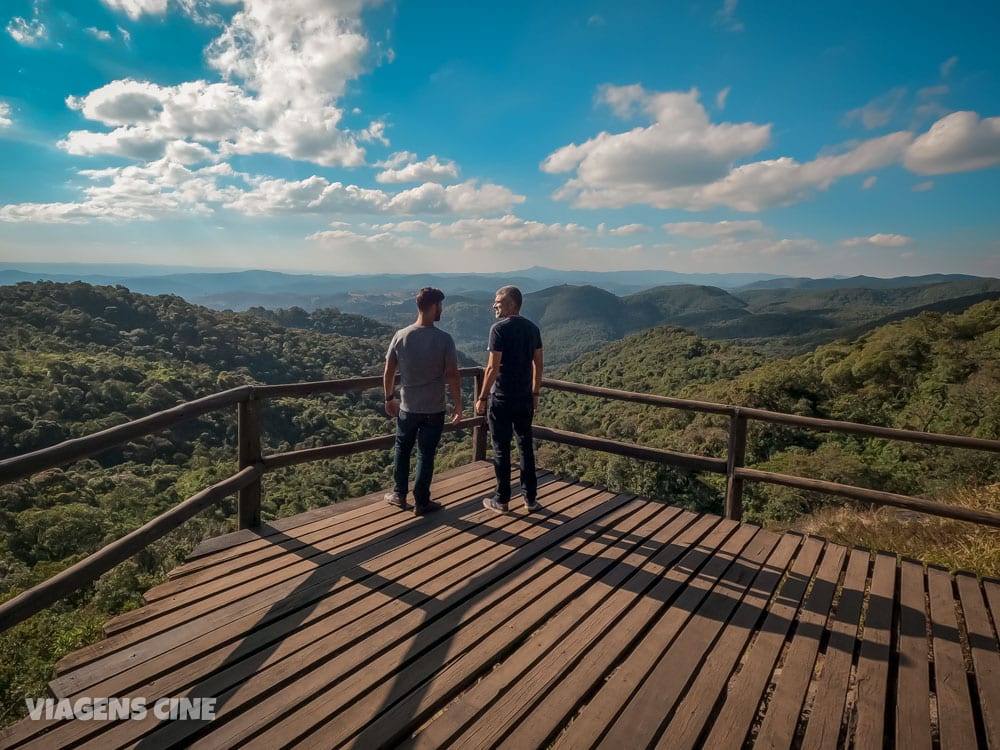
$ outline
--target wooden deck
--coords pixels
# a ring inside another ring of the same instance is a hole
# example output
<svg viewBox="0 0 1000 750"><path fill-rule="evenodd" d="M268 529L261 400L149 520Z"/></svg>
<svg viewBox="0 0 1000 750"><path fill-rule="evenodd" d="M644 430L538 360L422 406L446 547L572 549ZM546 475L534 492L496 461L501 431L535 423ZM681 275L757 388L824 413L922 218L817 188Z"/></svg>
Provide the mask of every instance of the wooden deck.
<svg viewBox="0 0 1000 750"><path fill-rule="evenodd" d="M211 697L217 700L215 720L66 721L24 720L2 733L2 747L286 747L631 748L848 747L957 748L1000 747L1000 584L825 542L820 539L772 532L540 475L541 511L528 515L517 497L505 516L482 509L480 500L492 490L492 467L478 463L439 475L432 492L446 510L420 520L390 507L374 496L285 519L257 533L239 532L205 543L161 585L148 592L146 606L108 622L106 640L64 658L50 687L56 697Z"/></svg>

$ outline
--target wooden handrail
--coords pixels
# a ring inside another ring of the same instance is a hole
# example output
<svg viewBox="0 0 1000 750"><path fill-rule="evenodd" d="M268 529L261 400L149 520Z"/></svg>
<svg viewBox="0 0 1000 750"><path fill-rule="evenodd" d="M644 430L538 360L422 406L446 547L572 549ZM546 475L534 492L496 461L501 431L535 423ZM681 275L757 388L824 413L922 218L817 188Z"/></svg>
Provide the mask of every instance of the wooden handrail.
<svg viewBox="0 0 1000 750"><path fill-rule="evenodd" d="M1000 513L946 504L894 493L863 488L821 480L811 479L747 468L738 468L735 473L741 478L795 488L849 497L861 501L904 508L922 513L987 525L1000 528Z"/></svg>
<svg viewBox="0 0 1000 750"><path fill-rule="evenodd" d="M0 461L0 484L12 481L95 454L134 439L160 431L205 414L234 404L249 397L253 390L252 386L241 386L176 406L84 437L71 439L50 447Z"/></svg>
<svg viewBox="0 0 1000 750"><path fill-rule="evenodd" d="M61 598L96 580L102 574L142 550L215 502L238 491L258 478L263 471L263 467L259 465L249 467L199 492L122 538L106 546L40 584L17 595L0 606L0 632L30 617Z"/></svg>
<svg viewBox="0 0 1000 750"><path fill-rule="evenodd" d="M234 404L239 404L239 472L191 497L141 527L39 585L20 594L0 606L0 631L11 627L69 593L89 583L219 499L240 492L240 526L259 525L260 479L264 473L283 467L392 447L393 434L342 444L262 456L260 436L259 402L264 399L350 392L382 386L381 376L355 378L268 386L242 386L192 401L103 431L0 462L0 484L76 460ZM848 497L862 501L905 508L929 514L1000 527L1000 514L953 506L893 493L751 469L743 466L748 420L813 429L944 446L1000 452L1000 440L921 432L809 417L715 403L630 392L546 378L541 383L549 389L623 401L721 415L730 417L730 438L726 459L688 454L632 444L536 425L533 433L539 439L677 466L686 469L727 475L726 516L738 520L742 514L742 484L746 479ZM485 418L471 417L444 428L448 431L474 427L473 459L485 458ZM460 368L461 377L475 377L477 394L483 375L483 367Z"/></svg>

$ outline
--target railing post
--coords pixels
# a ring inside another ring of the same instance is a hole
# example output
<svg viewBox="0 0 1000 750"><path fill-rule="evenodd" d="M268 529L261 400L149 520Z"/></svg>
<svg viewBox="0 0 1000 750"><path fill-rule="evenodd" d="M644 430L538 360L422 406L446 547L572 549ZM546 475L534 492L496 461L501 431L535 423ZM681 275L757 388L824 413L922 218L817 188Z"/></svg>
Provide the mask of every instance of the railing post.
<svg viewBox="0 0 1000 750"><path fill-rule="evenodd" d="M730 520L741 521L743 512L742 501L743 479L736 476L736 469L744 467L747 437L747 418L743 416L739 407L735 407L730 422L730 429L727 462L727 478L725 504L725 517Z"/></svg>
<svg viewBox="0 0 1000 750"><path fill-rule="evenodd" d="M238 403L238 454L240 470L255 464L259 464L263 461L261 442L261 401L253 395ZM238 527L242 529L259 527L261 523L261 504L262 488L260 476L254 482L239 491L238 504Z"/></svg>
<svg viewBox="0 0 1000 750"><path fill-rule="evenodd" d="M482 461L486 459L486 429L484 425L478 425L473 428L473 433L472 437L473 443L473 461ZM484 375L484 371L481 367L474 377L473 412L475 415L475 400L477 399L482 387Z"/></svg>

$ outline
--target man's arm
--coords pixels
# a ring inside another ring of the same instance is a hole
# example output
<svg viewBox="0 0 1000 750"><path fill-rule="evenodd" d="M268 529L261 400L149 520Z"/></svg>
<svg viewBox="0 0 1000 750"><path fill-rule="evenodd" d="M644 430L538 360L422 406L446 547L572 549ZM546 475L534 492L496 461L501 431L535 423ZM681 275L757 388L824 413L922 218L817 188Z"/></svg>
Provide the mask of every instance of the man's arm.
<svg viewBox="0 0 1000 750"><path fill-rule="evenodd" d="M461 386L461 380L458 367L456 362L449 362L446 368L445 376L453 399L454 404L452 422L454 424L460 421L462 417L463 405Z"/></svg>
<svg viewBox="0 0 1000 750"><path fill-rule="evenodd" d="M393 417L397 417L399 412L399 404L393 397L397 365L394 359L387 357L383 376L383 386L385 398L385 411L388 416Z"/></svg>
<svg viewBox="0 0 1000 750"><path fill-rule="evenodd" d="M538 406L539 394L543 373L543 349L540 347L535 350L533 357L532 387L533 407L537 412Z"/></svg>
<svg viewBox="0 0 1000 750"><path fill-rule="evenodd" d="M498 375L502 356L502 352L498 351L490 351L487 366L485 370L482 387L477 399L475 407L476 414L481 415L486 414L486 406L489 393Z"/></svg>

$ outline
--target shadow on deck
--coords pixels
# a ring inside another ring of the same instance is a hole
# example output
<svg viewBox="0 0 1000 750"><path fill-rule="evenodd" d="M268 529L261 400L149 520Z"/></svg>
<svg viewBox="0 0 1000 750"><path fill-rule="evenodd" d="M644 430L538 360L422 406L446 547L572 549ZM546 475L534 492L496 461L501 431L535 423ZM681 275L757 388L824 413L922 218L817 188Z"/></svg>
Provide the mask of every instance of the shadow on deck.
<svg viewBox="0 0 1000 750"><path fill-rule="evenodd" d="M481 461L438 476L432 493L446 509L419 520L370 496L208 541L163 583L147 593L145 606L108 622L106 640L64 658L50 687L57 698L143 697L150 710L145 717L119 721L23 720L0 735L0 746L191 747L529 747L585 748L793 746L944 748L1000 747L1000 584L819 540L769 531L540 475L540 511L528 515L516 497L505 516L483 509L480 500L492 491L492 468ZM161 697L214 698L214 720L159 720L151 709Z"/></svg>

